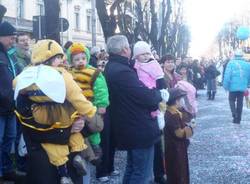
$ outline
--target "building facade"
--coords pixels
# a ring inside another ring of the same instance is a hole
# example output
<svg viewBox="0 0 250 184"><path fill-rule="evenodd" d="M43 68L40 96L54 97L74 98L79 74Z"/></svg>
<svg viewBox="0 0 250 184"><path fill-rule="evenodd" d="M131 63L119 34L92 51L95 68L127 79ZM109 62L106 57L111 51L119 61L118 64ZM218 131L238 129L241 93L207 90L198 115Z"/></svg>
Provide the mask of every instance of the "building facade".
<svg viewBox="0 0 250 184"><path fill-rule="evenodd" d="M69 40L82 42L86 45L90 47L92 46L92 19L91 0L60 0L60 17L66 18L69 22L69 29L65 32L61 34L61 43L64 44ZM44 5L43 0L0 0L0 3L7 8L7 12L4 19L12 23L16 27L18 31L24 31L32 33L32 22L33 16L44 15ZM96 15L97 19L96 24L96 45L104 49L105 43L104 37L103 35L101 25L98 19L98 16Z"/></svg>

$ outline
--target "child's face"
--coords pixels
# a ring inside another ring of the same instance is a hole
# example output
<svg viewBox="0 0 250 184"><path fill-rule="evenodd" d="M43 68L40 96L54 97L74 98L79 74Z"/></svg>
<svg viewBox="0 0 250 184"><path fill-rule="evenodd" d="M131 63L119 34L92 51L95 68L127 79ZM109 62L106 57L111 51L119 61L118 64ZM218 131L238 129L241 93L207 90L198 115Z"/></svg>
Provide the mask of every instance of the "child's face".
<svg viewBox="0 0 250 184"><path fill-rule="evenodd" d="M85 68L87 64L87 60L86 55L85 53L78 53L80 54L73 55L72 59L72 63L74 67L80 69Z"/></svg>
<svg viewBox="0 0 250 184"><path fill-rule="evenodd" d="M135 58L139 61L137 62L147 62L151 57L151 53L144 53L139 55Z"/></svg>
<svg viewBox="0 0 250 184"><path fill-rule="evenodd" d="M182 68L180 69L180 73L182 76L186 76L187 74L187 69L186 68Z"/></svg>
<svg viewBox="0 0 250 184"><path fill-rule="evenodd" d="M51 65L54 67L64 66L63 65L63 56L59 55L55 57L52 61Z"/></svg>

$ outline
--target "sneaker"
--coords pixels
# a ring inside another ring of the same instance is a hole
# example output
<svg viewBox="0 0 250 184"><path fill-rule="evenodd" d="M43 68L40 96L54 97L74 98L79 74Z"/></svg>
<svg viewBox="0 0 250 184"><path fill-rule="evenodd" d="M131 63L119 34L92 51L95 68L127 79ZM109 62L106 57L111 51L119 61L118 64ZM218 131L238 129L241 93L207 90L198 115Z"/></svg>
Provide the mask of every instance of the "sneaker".
<svg viewBox="0 0 250 184"><path fill-rule="evenodd" d="M70 177L61 177L60 182L60 184L74 184Z"/></svg>
<svg viewBox="0 0 250 184"><path fill-rule="evenodd" d="M73 165L76 169L78 174L84 176L87 174L87 164L85 160L79 155L76 155L73 160Z"/></svg>
<svg viewBox="0 0 250 184"><path fill-rule="evenodd" d="M118 170L114 170L114 171L110 173L110 176L116 176L120 175L120 172Z"/></svg>
<svg viewBox="0 0 250 184"><path fill-rule="evenodd" d="M104 183L109 182L110 178L109 180L109 177L105 176L106 177L101 177L97 179L99 182Z"/></svg>

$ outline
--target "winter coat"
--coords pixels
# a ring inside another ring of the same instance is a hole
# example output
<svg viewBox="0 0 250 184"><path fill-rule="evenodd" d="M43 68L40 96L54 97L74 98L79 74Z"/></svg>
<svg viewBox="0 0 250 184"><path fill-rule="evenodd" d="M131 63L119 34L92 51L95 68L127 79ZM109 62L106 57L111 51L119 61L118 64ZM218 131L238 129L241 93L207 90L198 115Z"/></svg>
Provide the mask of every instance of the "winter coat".
<svg viewBox="0 0 250 184"><path fill-rule="evenodd" d="M90 59L89 64L94 67L97 68L97 65L98 59L95 55L91 55Z"/></svg>
<svg viewBox="0 0 250 184"><path fill-rule="evenodd" d="M105 108L109 105L109 101L108 96L109 96L106 81L103 75L100 71L93 67L87 64L86 68L82 69L74 69L74 67L71 71L72 74L74 79L82 90L85 97L93 102L93 103L97 108L101 107L105 107Z"/></svg>
<svg viewBox="0 0 250 184"><path fill-rule="evenodd" d="M136 149L147 148L153 145L159 140L160 136L160 131L157 124L156 118L151 117L151 111L158 109L158 105L161 100L161 96L159 91L155 89L150 89L145 86L138 78L137 74L133 67L131 67L127 58L114 54L110 54L109 61L105 69L105 75L109 91L110 99L110 116L114 138L115 143L118 149L127 150L132 149Z"/></svg>
<svg viewBox="0 0 250 184"><path fill-rule="evenodd" d="M209 67L205 69L205 78L208 80L216 79L216 77L220 75L220 72L217 70L215 65L210 65Z"/></svg>
<svg viewBox="0 0 250 184"><path fill-rule="evenodd" d="M20 68L21 71L28 65L30 64L30 57L29 55L24 53L25 52L18 48L15 48L15 56L17 60L17 63L16 64L18 68Z"/></svg>
<svg viewBox="0 0 250 184"><path fill-rule="evenodd" d="M40 124L51 125L56 122L60 122L62 127L69 126L71 125L73 120L72 117L74 114L85 115L90 118L94 116L96 112L96 107L93 106L91 102L90 102L83 96L80 88L74 81L72 75L63 68L57 67L56 70L60 72L64 80L66 89L66 98L64 103L60 104L51 104L54 102L50 98L40 92L41 90L34 84L22 90L22 94L26 94L31 101L36 105L32 109L32 113L34 120ZM19 78L17 77L13 83L14 88L16 87L16 83ZM20 111L24 111L22 109L17 111L23 116L26 117L23 113L20 113ZM62 112L59 118L57 112ZM18 95L21 96L23 95ZM21 118L24 119L26 118Z"/></svg>
<svg viewBox="0 0 250 184"><path fill-rule="evenodd" d="M187 149L189 143L188 138L192 136L193 133L191 128L185 124L190 121L191 116L184 111L179 111L175 106L169 106L166 112L165 117L166 125L164 129L165 154L165 160L167 179L168 184L190 184L189 170L189 166Z"/></svg>
<svg viewBox="0 0 250 184"><path fill-rule="evenodd" d="M0 79L1 83L0 88L0 115L7 115L14 114L14 105L15 107L14 100L14 92L12 86L12 81L16 75L17 73L15 66L14 68L14 64L13 60L11 60L9 53L5 50L2 44L0 42Z"/></svg>
<svg viewBox="0 0 250 184"><path fill-rule="evenodd" d="M223 82L223 87L227 90L231 92L238 91L242 91L242 92L246 90L250 82L250 63L246 62L243 58L239 57L233 58L235 59L230 60L226 67Z"/></svg>
<svg viewBox="0 0 250 184"><path fill-rule="evenodd" d="M166 85L168 89L173 88L174 88L177 83L177 82L181 80L181 76L177 73L175 71L172 75L172 79L170 79L170 78L166 73L164 77L166 84Z"/></svg>

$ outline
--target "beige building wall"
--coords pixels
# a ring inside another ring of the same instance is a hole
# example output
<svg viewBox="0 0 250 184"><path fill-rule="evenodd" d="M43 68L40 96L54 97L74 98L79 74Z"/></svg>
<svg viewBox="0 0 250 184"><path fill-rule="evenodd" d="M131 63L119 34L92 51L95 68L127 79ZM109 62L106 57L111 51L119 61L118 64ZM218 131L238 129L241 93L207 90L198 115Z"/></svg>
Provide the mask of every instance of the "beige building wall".
<svg viewBox="0 0 250 184"><path fill-rule="evenodd" d="M66 43L69 40L82 42L88 46L92 46L91 21L91 0L60 0L61 13L61 17L68 19L70 25L68 31L61 34L62 44ZM43 4L43 0L0 0L0 3L4 5L7 9L6 18L5 20L8 20L20 30L24 30L32 32L32 17L38 15L43 14L44 8ZM101 26L98 19L97 20L96 33L97 41L97 45L104 49L105 42L102 31ZM97 18L99 17L96 15Z"/></svg>

